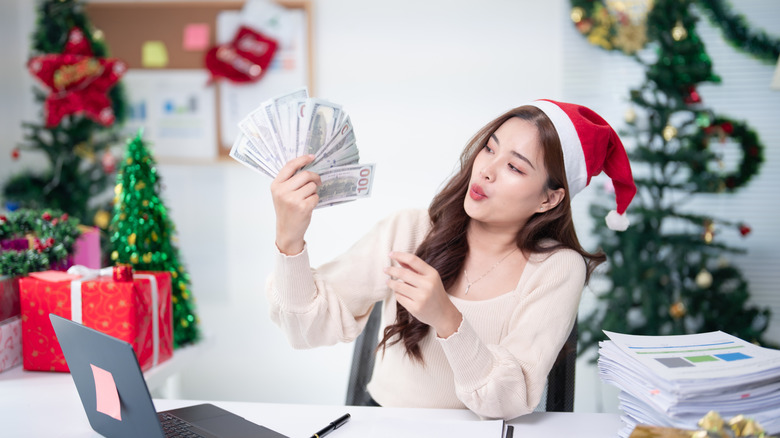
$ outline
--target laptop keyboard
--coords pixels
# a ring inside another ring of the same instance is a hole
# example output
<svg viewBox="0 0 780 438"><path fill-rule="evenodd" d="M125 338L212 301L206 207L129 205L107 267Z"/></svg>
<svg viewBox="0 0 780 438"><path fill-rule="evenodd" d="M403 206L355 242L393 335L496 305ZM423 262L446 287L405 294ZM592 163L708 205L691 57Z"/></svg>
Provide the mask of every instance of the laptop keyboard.
<svg viewBox="0 0 780 438"><path fill-rule="evenodd" d="M191 424L179 418L167 413L158 413L159 418L166 438L203 438L203 436L190 430Z"/></svg>

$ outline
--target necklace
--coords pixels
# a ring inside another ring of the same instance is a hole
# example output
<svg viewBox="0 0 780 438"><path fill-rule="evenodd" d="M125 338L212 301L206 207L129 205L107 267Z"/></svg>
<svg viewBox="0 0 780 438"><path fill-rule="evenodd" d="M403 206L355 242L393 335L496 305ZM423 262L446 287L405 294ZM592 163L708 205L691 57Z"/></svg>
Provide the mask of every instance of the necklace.
<svg viewBox="0 0 780 438"><path fill-rule="evenodd" d="M464 268L464 276L467 284L463 295L467 295L472 285L473 285L482 279L490 273L510 255L514 253L518 249L517 247L508 253L498 261L486 272L474 281L470 281L467 272Z"/></svg>

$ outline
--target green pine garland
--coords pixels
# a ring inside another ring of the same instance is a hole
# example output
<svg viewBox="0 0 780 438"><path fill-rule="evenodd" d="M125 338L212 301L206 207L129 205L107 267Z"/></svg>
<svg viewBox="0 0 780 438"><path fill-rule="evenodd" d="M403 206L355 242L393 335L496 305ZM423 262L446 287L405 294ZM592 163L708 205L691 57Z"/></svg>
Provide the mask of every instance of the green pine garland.
<svg viewBox="0 0 780 438"><path fill-rule="evenodd" d="M118 173L113 214L109 229L112 251L110 257L114 263L131 264L135 270L166 271L171 273L174 339L174 347L196 342L199 338L198 318L195 314L195 301L189 286L191 278L181 263L178 249L173 243L175 232L175 227L159 194L160 190L160 182L154 159L142 140L141 131L128 142L126 154Z"/></svg>
<svg viewBox="0 0 780 438"><path fill-rule="evenodd" d="M719 27L722 31L725 39L738 49L762 61L774 64L780 56L780 38L771 36L765 32L751 30L747 24L744 16L732 12L729 5L724 0L696 0L697 4L706 12L711 23Z"/></svg>
<svg viewBox="0 0 780 438"><path fill-rule="evenodd" d="M43 271L49 269L54 265L65 263L68 256L72 254L74 245L81 233L78 227L79 221L57 210L31 210L23 209L4 215L0 215L0 241L31 238L34 247L23 250L3 250L0 254L0 275L24 276L31 272Z"/></svg>

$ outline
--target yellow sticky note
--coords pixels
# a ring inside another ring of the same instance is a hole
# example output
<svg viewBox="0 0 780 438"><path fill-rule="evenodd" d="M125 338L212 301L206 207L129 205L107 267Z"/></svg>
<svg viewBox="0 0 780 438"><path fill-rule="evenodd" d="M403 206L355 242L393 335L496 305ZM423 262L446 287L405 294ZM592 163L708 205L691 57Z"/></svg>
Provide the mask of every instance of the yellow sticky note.
<svg viewBox="0 0 780 438"><path fill-rule="evenodd" d="M146 68L165 68L168 64L168 55L166 45L161 41L145 41L142 47L142 66Z"/></svg>

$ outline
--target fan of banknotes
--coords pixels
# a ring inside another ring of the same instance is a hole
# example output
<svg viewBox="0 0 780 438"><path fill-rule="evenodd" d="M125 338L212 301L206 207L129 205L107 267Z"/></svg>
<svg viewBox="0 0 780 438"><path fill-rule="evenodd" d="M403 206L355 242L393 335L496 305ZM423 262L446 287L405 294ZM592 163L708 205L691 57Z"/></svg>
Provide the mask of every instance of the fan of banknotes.
<svg viewBox="0 0 780 438"><path fill-rule="evenodd" d="M370 196L373 182L374 164L359 164L359 153L350 119L340 106L323 99L309 97L306 87L265 101L238 123L240 133L228 155L254 170L274 178L287 161L302 155L313 154L316 159L303 169L318 173L323 181L318 193L320 199L317 207L332 205Z"/></svg>

